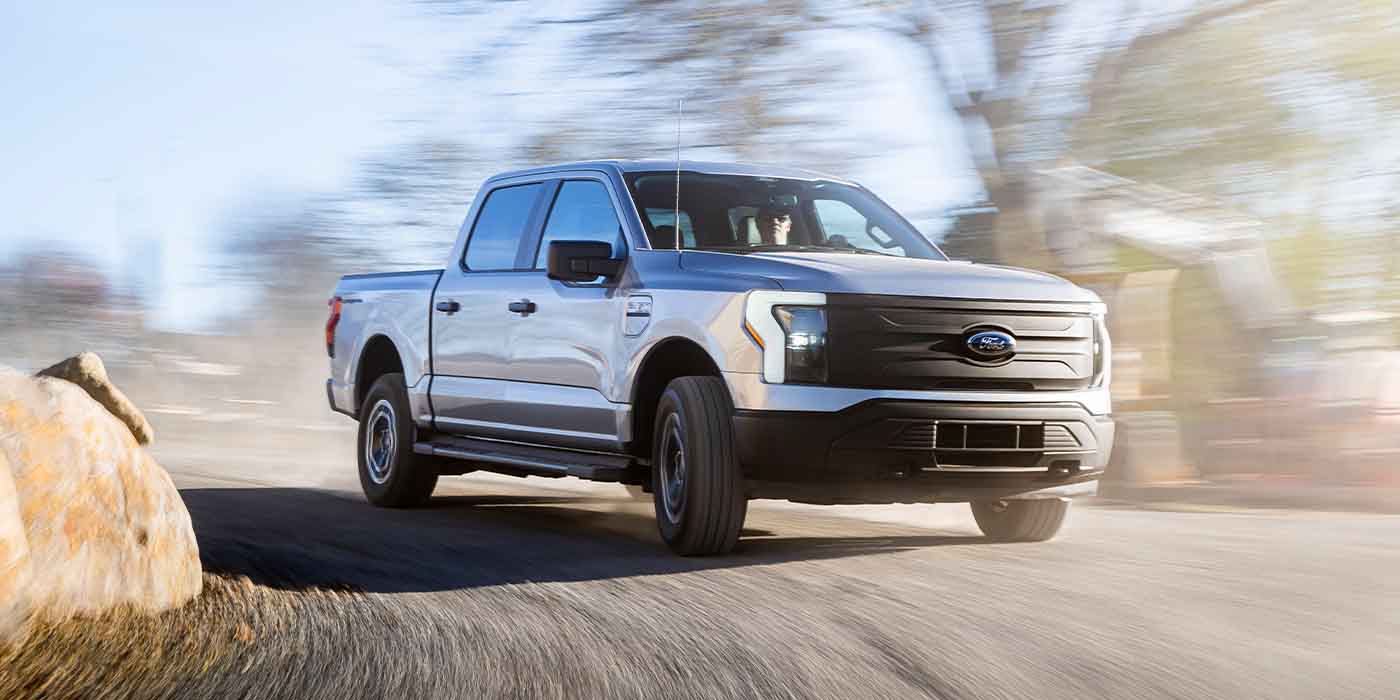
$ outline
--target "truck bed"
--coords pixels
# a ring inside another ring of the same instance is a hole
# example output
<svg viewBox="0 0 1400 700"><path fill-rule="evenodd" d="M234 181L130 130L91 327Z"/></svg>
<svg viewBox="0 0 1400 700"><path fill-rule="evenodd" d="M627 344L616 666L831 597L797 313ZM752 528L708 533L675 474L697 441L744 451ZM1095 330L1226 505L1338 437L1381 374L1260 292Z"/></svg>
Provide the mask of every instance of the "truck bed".
<svg viewBox="0 0 1400 700"><path fill-rule="evenodd" d="M431 307L433 293L443 269L347 275L337 284L334 294L342 300L341 318L337 330L329 389L332 405L341 412L353 412L357 404L353 391L358 358L367 345L381 339L390 341L401 356L406 385L413 388L429 371Z"/></svg>

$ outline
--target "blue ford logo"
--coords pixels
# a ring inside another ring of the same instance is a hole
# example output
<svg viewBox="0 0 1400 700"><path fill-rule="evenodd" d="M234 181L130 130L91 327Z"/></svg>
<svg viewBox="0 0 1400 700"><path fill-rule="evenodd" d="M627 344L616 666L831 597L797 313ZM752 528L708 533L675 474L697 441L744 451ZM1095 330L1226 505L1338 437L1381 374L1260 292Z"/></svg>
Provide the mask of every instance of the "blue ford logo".
<svg viewBox="0 0 1400 700"><path fill-rule="evenodd" d="M969 351L978 359L991 360L1002 359L1009 356L1014 352L1016 342L1014 337L1006 333L998 331L982 331L969 336L965 339L965 344Z"/></svg>

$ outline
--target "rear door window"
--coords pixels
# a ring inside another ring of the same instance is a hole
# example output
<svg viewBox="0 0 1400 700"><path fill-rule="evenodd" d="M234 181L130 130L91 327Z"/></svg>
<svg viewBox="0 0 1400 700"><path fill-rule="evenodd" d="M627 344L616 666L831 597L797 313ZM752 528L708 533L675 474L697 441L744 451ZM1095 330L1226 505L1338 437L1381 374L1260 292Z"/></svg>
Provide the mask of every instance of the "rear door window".
<svg viewBox="0 0 1400 700"><path fill-rule="evenodd" d="M515 269L521 241L542 185L541 182L495 189L491 192L482 207L468 239L464 260L466 267L473 271L498 271Z"/></svg>

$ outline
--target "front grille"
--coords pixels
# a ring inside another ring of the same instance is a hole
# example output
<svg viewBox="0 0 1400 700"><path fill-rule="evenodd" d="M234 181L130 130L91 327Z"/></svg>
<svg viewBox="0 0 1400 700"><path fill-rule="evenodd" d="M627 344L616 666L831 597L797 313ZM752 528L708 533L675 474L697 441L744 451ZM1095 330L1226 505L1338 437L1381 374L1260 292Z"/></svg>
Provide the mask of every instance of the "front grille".
<svg viewBox="0 0 1400 700"><path fill-rule="evenodd" d="M1045 425L1044 434L1044 450L1070 450L1080 448L1080 442L1065 425Z"/></svg>
<svg viewBox="0 0 1400 700"><path fill-rule="evenodd" d="M897 435L890 447L897 449L931 450L935 447L938 428L937 423L933 422L911 424Z"/></svg>
<svg viewBox="0 0 1400 700"><path fill-rule="evenodd" d="M1070 390L1088 388L1094 377L1094 320L1086 304L978 301L865 295L829 294L828 299L828 384L840 386L911 389L1016 390ZM969 354L963 340L978 329L997 329L1015 337L1015 353L1007 360L989 363Z"/></svg>
<svg viewBox="0 0 1400 700"><path fill-rule="evenodd" d="M1035 385L1031 382L1024 382L970 379L971 380L949 380L939 381L930 388L948 390L983 391L1035 391Z"/></svg>
<svg viewBox="0 0 1400 700"><path fill-rule="evenodd" d="M1078 450L1083 446L1068 427L1062 424L940 421L910 422L895 435L889 446L894 449L921 450L996 450L1047 451Z"/></svg>

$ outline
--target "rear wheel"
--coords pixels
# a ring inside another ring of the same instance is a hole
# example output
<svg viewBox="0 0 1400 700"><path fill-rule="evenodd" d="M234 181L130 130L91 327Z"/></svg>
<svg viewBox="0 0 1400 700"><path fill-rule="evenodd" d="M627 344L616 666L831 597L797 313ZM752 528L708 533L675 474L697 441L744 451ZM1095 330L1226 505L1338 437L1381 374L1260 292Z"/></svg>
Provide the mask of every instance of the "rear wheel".
<svg viewBox="0 0 1400 700"><path fill-rule="evenodd" d="M1061 498L1014 500L972 502L971 507L975 519L982 532L990 538L1005 541L1044 541L1053 538L1061 528L1069 508L1070 500Z"/></svg>
<svg viewBox="0 0 1400 700"><path fill-rule="evenodd" d="M372 504L385 507L411 507L426 504L434 489L439 476L431 458L413 453L416 430L410 412L403 375L396 373L381 375L371 387L360 409L360 422L357 443L360 482L365 495Z"/></svg>
<svg viewBox="0 0 1400 700"><path fill-rule="evenodd" d="M723 381L715 377L683 377L674 380L668 385L658 404L653 441L653 500L661 536L672 550L681 555L701 555L727 553L736 546L747 508L732 426L732 405Z"/></svg>

